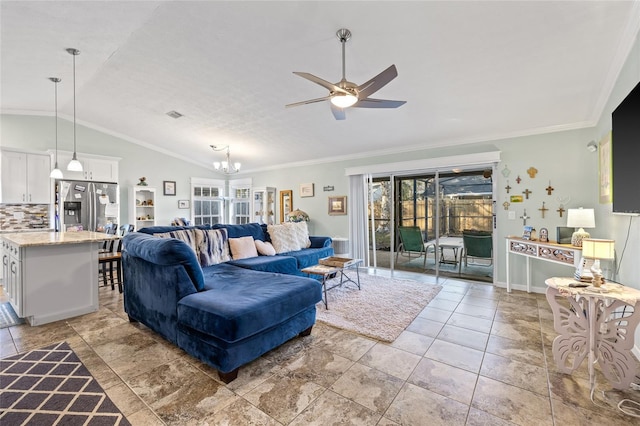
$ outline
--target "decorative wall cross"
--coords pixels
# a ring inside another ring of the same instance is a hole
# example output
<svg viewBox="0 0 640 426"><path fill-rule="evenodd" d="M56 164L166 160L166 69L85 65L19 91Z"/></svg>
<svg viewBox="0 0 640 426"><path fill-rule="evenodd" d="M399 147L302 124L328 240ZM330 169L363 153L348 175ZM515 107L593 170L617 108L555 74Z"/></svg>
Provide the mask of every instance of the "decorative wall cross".
<svg viewBox="0 0 640 426"><path fill-rule="evenodd" d="M521 181L522 180L518 174L518 178L517 176L516 181L519 185Z"/></svg>
<svg viewBox="0 0 640 426"><path fill-rule="evenodd" d="M563 217L563 213L565 210L562 205L555 211L559 212L559 216L562 218Z"/></svg>
<svg viewBox="0 0 640 426"><path fill-rule="evenodd" d="M549 209L545 207L545 203L543 200L543 203L542 208L538 209L540 210L542 214L542 218L546 217L545 216L545 212L549 210Z"/></svg>
<svg viewBox="0 0 640 426"><path fill-rule="evenodd" d="M549 182L549 186L546 188L544 189L546 190L548 195L552 195L552 192L555 188L552 187L550 181Z"/></svg>
<svg viewBox="0 0 640 426"><path fill-rule="evenodd" d="M529 195L533 192L527 189L524 192L523 190L523 194L525 194L526 199L529 199Z"/></svg>
<svg viewBox="0 0 640 426"><path fill-rule="evenodd" d="M507 181L507 186L505 188L508 195L510 193L510 189L511 189L513 188L509 185L509 181Z"/></svg>
<svg viewBox="0 0 640 426"><path fill-rule="evenodd" d="M523 219L523 225L526 226L526 223L527 219L532 218L528 216L527 217L526 209L525 209L523 214L524 215L519 218Z"/></svg>

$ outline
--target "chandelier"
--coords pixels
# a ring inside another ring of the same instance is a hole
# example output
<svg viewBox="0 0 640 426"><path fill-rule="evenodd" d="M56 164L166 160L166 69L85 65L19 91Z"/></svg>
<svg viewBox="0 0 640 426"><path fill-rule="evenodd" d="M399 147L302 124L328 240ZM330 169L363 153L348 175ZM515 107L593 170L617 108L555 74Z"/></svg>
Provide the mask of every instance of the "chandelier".
<svg viewBox="0 0 640 426"><path fill-rule="evenodd" d="M223 147L218 147L214 145L209 146L215 151L221 151L226 150L226 160L221 162L216 161L212 163L215 169L215 170L221 172L225 174L231 174L239 172L241 165L239 162L231 163L230 158L230 153L228 145Z"/></svg>

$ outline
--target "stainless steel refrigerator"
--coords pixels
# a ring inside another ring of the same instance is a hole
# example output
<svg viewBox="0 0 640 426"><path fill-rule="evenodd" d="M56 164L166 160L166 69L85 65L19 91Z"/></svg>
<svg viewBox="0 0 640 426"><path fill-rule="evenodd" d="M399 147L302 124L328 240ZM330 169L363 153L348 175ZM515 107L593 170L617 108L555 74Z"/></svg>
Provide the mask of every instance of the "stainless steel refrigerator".
<svg viewBox="0 0 640 426"><path fill-rule="evenodd" d="M120 208L118 184L105 182L58 180L56 184L56 231L76 231L80 230L102 232L104 231L104 226L112 223L119 224L119 212Z"/></svg>

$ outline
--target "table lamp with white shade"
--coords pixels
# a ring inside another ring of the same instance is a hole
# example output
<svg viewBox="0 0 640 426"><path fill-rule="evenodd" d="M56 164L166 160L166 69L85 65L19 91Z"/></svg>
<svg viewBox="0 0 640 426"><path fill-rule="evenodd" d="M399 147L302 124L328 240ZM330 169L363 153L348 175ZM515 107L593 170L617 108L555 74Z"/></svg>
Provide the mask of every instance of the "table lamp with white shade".
<svg viewBox="0 0 640 426"><path fill-rule="evenodd" d="M583 258L595 260L590 270L592 271L593 277L592 285L595 287L600 287L604 282L600 265L600 260L609 260L615 258L615 253L614 240L604 239L596 239L586 238L582 240L582 254Z"/></svg>
<svg viewBox="0 0 640 426"><path fill-rule="evenodd" d="M595 228L595 220L594 209L587 209L580 208L576 209L568 209L567 222L567 227L580 228L572 234L571 244L576 247L582 247L582 240L590 237L590 234L583 229L586 228Z"/></svg>

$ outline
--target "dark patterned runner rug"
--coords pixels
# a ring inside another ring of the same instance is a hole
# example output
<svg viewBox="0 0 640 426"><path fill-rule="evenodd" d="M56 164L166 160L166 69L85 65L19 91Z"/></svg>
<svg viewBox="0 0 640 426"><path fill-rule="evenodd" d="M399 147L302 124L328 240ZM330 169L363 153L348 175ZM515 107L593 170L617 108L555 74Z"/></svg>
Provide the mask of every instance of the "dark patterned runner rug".
<svg viewBox="0 0 640 426"><path fill-rule="evenodd" d="M0 424L5 425L131 425L122 413L113 403L66 342L63 342L0 360Z"/></svg>

